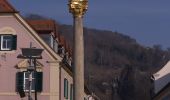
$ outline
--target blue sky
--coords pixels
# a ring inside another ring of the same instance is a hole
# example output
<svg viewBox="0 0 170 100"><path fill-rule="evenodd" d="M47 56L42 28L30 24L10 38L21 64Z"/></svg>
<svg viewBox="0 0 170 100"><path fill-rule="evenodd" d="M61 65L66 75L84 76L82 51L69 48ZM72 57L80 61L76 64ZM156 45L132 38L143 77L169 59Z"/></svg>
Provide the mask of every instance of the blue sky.
<svg viewBox="0 0 170 100"><path fill-rule="evenodd" d="M151 46L154 44L159 44L166 48L170 46L170 8L169 3L170 5L170 0L89 0L89 7L87 12L84 17L84 24L86 27L99 29L103 29L108 30L117 31L130 36L136 39L139 43L147 46ZM67 4L68 4L68 0L9 0L12 5L18 10L19 10L21 14L31 14L29 13L37 14L45 16L56 19L59 22L65 24L72 24L72 16L73 15L69 14Z"/></svg>

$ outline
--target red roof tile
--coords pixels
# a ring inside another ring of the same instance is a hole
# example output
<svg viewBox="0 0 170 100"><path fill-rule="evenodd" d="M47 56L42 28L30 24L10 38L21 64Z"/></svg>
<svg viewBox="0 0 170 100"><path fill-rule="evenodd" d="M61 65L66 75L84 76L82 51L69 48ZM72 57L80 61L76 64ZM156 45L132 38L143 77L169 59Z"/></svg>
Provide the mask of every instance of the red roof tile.
<svg viewBox="0 0 170 100"><path fill-rule="evenodd" d="M53 32L53 34L56 38L58 35L59 34L55 31L57 30L56 27L57 29L55 21L51 20L27 20L28 24L29 23L40 35L42 31L42 33L45 32L50 32L48 33Z"/></svg>
<svg viewBox="0 0 170 100"><path fill-rule="evenodd" d="M65 47L66 42L64 36L60 35L59 38L59 44Z"/></svg>
<svg viewBox="0 0 170 100"><path fill-rule="evenodd" d="M66 41L65 48L68 53L70 48L68 43Z"/></svg>
<svg viewBox="0 0 170 100"><path fill-rule="evenodd" d="M55 27L54 25L54 21L50 20L27 20L27 22L33 26L37 31L40 31L45 30L43 31L48 30L53 31Z"/></svg>
<svg viewBox="0 0 170 100"><path fill-rule="evenodd" d="M69 56L71 57L73 53L73 52L70 46L66 41L64 37L65 36L60 35L58 39L59 39L59 44L63 46L65 49L67 53L68 51Z"/></svg>
<svg viewBox="0 0 170 100"><path fill-rule="evenodd" d="M71 50L70 45L68 51L70 57L72 57L73 53L72 48Z"/></svg>
<svg viewBox="0 0 170 100"><path fill-rule="evenodd" d="M12 4L11 6L7 0L0 0L0 13L12 13L17 12L12 6Z"/></svg>

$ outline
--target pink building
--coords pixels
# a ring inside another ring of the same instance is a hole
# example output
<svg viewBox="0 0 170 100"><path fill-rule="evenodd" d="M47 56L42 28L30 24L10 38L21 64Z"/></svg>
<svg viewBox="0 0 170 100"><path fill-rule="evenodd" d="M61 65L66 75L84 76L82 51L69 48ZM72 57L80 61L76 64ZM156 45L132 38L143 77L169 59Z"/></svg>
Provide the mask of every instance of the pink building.
<svg viewBox="0 0 170 100"><path fill-rule="evenodd" d="M33 47L44 49L43 53L42 54L43 59L37 61L37 78L33 77L33 82L35 78L37 83L38 83L37 88L38 94L37 92L38 98L40 100L59 100L60 96L60 89L59 91L60 86L59 69L60 67L59 62L61 62L62 58L58 55L44 42L42 38L39 37L37 33L19 14L6 0L0 0L0 41L1 39L0 48L0 96L0 100L20 100L19 89L22 88L26 95L26 97L23 97L22 100L29 100L27 99L28 91L28 75L27 68L29 64L29 60L25 59L17 59L17 56L22 53L21 52L20 48L28 48L31 42ZM32 87L32 97L34 97L34 87Z"/></svg>
<svg viewBox="0 0 170 100"><path fill-rule="evenodd" d="M28 100L28 73L27 69L30 63L29 59L18 59L17 57L21 52L21 48L29 48L31 42L33 47L44 49L42 55L42 59L39 59L36 64L36 69L37 73L35 78L33 74L33 83L34 85L35 80L37 84L36 88L37 92L37 100L73 100L73 82L71 66L71 50L65 42L62 36L58 36L57 27L54 21L50 20L26 20L20 15L18 11L13 8L6 0L0 0L0 58L0 100ZM32 96L34 100L35 92L35 87L33 86L32 89ZM84 95L87 96L87 94L85 91ZM25 96L22 95L25 93Z"/></svg>

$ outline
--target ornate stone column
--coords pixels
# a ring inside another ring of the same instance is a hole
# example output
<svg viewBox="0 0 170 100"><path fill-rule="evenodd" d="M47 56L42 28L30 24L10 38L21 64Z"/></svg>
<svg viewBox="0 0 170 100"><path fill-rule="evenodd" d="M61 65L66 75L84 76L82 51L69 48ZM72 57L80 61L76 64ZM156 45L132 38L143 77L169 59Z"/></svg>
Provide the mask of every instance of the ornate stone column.
<svg viewBox="0 0 170 100"><path fill-rule="evenodd" d="M87 5L88 1L86 0L70 0L69 3L69 9L70 13L74 14L73 15L74 20L73 24L74 23L73 27L74 25L74 31L73 35L74 33L73 39L74 37L73 41L74 39L73 48L73 72L74 88L73 92L74 96L73 95L74 99L75 100L84 100L84 45L83 28L83 16L86 11L88 6Z"/></svg>

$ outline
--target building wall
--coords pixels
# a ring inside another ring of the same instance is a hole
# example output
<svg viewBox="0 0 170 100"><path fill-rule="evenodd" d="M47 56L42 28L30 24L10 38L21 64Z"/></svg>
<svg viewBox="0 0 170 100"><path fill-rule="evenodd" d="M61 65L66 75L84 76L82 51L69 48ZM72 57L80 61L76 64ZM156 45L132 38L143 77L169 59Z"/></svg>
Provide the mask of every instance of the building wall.
<svg viewBox="0 0 170 100"><path fill-rule="evenodd" d="M60 84L61 88L61 95L60 93L61 97L61 100L70 100L70 85L73 84L73 79L71 75L67 72L66 71L66 70L61 67L61 83L60 81L61 85ZM64 79L67 79L68 81L68 99L65 99L64 96Z"/></svg>
<svg viewBox="0 0 170 100"><path fill-rule="evenodd" d="M18 22L14 16L6 15L1 15L0 18L0 34L6 33L10 33L11 32L17 35L17 50L15 51L0 51L0 91L0 100L19 100L19 95L15 92L16 88L16 72L20 71L20 70L16 68L17 63L21 61L21 59L18 59L16 58L21 52L20 48L27 48L30 46L30 42L32 42L32 44L34 47L41 48L43 49L39 42L37 42L35 38L34 38L30 35L28 30L23 27L23 25ZM43 74L43 92L40 94L39 94L38 98L42 98L39 100L51 100L49 99L50 91L50 64L46 62L52 60L48 55L46 50L42 54L43 59L38 61L45 67L42 68ZM27 100L27 98L22 99L25 100Z"/></svg>

